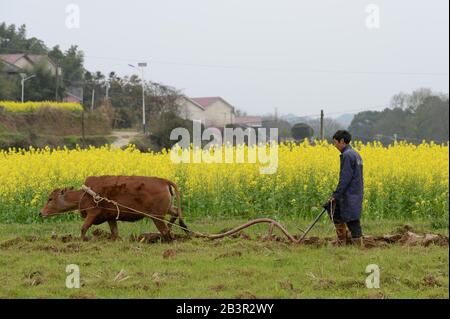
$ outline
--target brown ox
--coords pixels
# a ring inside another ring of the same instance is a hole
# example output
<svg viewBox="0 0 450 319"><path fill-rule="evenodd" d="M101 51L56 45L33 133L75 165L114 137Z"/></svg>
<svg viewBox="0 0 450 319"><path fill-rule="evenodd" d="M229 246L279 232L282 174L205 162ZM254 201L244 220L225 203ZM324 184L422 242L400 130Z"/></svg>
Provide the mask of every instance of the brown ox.
<svg viewBox="0 0 450 319"><path fill-rule="evenodd" d="M172 215L170 222L174 223L178 217L181 227L187 228L182 219L179 191L176 184L168 180L156 177L134 176L91 176L86 179L84 184L103 197L113 200L120 204L156 217L163 220L166 214ZM81 238L87 241L86 232L92 224L98 225L107 221L111 230L111 239L116 239L118 235L117 220L134 222L147 216L121 207L119 215L114 204L104 201L100 201L97 206L92 197L83 190L76 190L67 187L53 190L40 214L44 217L55 215L70 211L79 210L85 221L81 229ZM151 217L164 239L168 240L172 239L171 228L166 222ZM175 194L177 198L177 210L172 205L172 198Z"/></svg>

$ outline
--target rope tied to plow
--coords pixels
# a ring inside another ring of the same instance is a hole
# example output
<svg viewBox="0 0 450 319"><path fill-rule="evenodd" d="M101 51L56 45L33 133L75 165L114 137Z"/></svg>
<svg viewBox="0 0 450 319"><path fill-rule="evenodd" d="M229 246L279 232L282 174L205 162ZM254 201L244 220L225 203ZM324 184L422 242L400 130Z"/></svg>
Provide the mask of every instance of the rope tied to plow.
<svg viewBox="0 0 450 319"><path fill-rule="evenodd" d="M85 185L82 185L81 187L85 192L86 193L92 196L94 202L95 202L97 208L100 202L104 201L112 204L116 206L117 212L116 220L118 220L120 216L120 212L119 203L116 202L116 201L108 199L108 198L100 196L101 195L95 192L89 187Z"/></svg>
<svg viewBox="0 0 450 319"><path fill-rule="evenodd" d="M161 218L159 218L151 214L146 213L121 204L115 201L102 196L94 191L89 187L83 184L81 187L85 193L84 192L83 197L86 193L92 196L97 208L99 203L103 201L114 204L117 210L117 215L116 220L118 219L120 214L120 210L119 206L127 209L132 212L144 215L157 220L165 222L179 228L187 231L197 236L212 239L217 239L225 237L231 235L244 229L250 226L260 223L269 223L272 229L276 226L292 243L299 243L299 241L292 236L280 223L272 219L268 218L260 218L252 220L246 223L232 229L226 232L218 234L206 234L196 231L191 230Z"/></svg>

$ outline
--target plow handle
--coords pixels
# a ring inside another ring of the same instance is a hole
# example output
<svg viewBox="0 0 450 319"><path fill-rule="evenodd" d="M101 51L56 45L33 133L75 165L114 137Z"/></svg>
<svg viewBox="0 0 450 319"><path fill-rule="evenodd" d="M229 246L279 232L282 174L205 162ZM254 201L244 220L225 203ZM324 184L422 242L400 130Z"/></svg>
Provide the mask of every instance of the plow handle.
<svg viewBox="0 0 450 319"><path fill-rule="evenodd" d="M325 213L326 210L325 207L322 211L308 227L299 240L300 243L304 238L305 238L308 233L314 226L324 213Z"/></svg>

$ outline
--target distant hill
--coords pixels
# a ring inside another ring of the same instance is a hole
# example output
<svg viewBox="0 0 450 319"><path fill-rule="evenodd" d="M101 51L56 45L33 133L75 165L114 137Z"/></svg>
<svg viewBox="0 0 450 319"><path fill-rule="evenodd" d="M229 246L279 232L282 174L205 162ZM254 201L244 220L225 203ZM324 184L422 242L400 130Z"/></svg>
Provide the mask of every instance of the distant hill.
<svg viewBox="0 0 450 319"><path fill-rule="evenodd" d="M291 113L286 114L280 115L280 118L284 120L285 120L291 124L302 123L310 121L312 119L309 117L302 117L295 115Z"/></svg>
<svg viewBox="0 0 450 319"><path fill-rule="evenodd" d="M334 119L345 128L348 128L350 125L355 115L356 114L352 114L348 113L347 114L343 114L336 118Z"/></svg>

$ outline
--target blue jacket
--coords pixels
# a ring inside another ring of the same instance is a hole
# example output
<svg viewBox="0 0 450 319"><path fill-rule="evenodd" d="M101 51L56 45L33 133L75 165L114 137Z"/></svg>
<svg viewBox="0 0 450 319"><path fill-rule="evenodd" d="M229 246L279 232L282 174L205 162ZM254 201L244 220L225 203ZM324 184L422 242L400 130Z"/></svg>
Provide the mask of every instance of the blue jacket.
<svg viewBox="0 0 450 319"><path fill-rule="evenodd" d="M359 220L361 216L364 190L363 169L363 162L361 156L348 144L342 151L340 158L340 167L339 182L335 191L332 196L335 198L339 205L341 218L342 222L347 222L357 220Z"/></svg>

